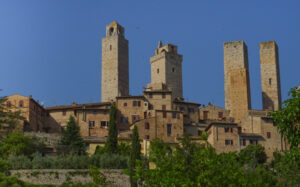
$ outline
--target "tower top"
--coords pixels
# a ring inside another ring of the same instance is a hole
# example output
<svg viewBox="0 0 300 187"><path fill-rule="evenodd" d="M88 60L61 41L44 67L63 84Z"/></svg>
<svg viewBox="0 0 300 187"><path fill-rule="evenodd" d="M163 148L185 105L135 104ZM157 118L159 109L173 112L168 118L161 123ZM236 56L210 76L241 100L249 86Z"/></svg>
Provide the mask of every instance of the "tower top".
<svg viewBox="0 0 300 187"><path fill-rule="evenodd" d="M177 54L177 46L172 44L167 44L163 46L162 41L159 41L158 46L158 47L155 51L155 55L157 55L161 53L167 52L170 53Z"/></svg>
<svg viewBox="0 0 300 187"><path fill-rule="evenodd" d="M113 21L113 22L106 26L106 36L112 36L119 35L124 36L125 29L118 23L115 21Z"/></svg>

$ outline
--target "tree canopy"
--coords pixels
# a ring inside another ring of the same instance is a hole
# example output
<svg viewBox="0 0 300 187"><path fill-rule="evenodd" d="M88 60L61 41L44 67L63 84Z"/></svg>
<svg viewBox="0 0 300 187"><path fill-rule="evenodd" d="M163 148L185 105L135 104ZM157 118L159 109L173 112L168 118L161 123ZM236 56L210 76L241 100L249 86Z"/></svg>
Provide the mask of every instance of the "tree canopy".
<svg viewBox="0 0 300 187"><path fill-rule="evenodd" d="M109 153L117 153L118 151L118 136L116 120L116 114L117 110L115 104L112 104L110 108L110 117L108 129L108 135L107 140L105 146L105 150Z"/></svg>

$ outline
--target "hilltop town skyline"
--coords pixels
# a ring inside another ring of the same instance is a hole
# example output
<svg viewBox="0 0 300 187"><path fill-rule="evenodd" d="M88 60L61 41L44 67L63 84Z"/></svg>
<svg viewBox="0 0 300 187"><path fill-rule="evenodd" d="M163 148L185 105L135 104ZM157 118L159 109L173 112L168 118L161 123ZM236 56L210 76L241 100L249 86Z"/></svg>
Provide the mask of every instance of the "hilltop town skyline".
<svg viewBox="0 0 300 187"><path fill-rule="evenodd" d="M188 15L173 15L174 19L160 18L154 22L148 19L146 15L150 14L149 10L143 13L138 11L123 17L122 11L116 11L115 15L109 13L98 4L94 8L89 4L81 8L75 3L70 5L62 4L62 8L67 6L72 10L67 14L55 4L49 3L51 9L56 11L57 16L51 15L50 10L43 12L45 5L36 3L32 8L28 5L21 7L22 4L15 5L8 3L2 5L8 9L0 12L11 19L5 20L6 29L0 32L0 37L6 45L0 44L1 53L0 58L6 71L1 74L1 94L8 95L17 93L27 96L31 95L42 104L49 106L70 104L74 101L80 103L97 102L101 101L101 79L100 75L101 69L101 38L105 36L104 26L116 19L124 27L126 37L129 41L129 69L130 95L142 95L142 88L147 86L150 81L150 64L149 60L160 39L164 44L171 43L178 46L178 53L183 55L183 95L186 101L196 102L207 105L208 102L224 108L223 42L237 40L244 40L248 47L251 91L253 109L262 109L261 98L259 56L258 43L275 39L279 47L279 62L281 71L282 99L286 99L289 88L300 84L299 79L291 74L295 74L299 65L295 62L300 58L296 50L296 34L300 27L291 24L287 25L289 32L282 36L283 28L278 28L276 23L270 21L270 17L278 18L277 21L281 23L288 19L297 20L297 16L292 10L284 15L276 15L277 8L283 8L280 3L274 3L269 15L263 15L264 4L258 8L249 3L250 13L255 17L248 25L240 20L247 14L239 11L240 19L236 20L233 13L228 13L221 17L209 17L212 7L209 3L202 5L209 10L202 12L193 7ZM19 13L13 15L7 10L18 7ZM135 14L141 15L139 21L134 21L130 18ZM179 8L176 4L170 5L173 9L172 14ZM234 4L229 10L243 6L240 4ZM78 15L76 11L81 9L86 14ZM158 11L162 11L166 4L162 4ZM122 10L121 5L117 5L117 10ZM8 80L12 71L15 75ZM146 5L138 5L143 9ZM250 27L261 28L251 30ZM231 17L233 21L225 20ZM218 7L218 11L225 11ZM149 7L156 6L150 3ZM60 15L64 19L58 19ZM12 32L18 29L18 33ZM39 18L34 17L39 14ZM191 5L182 8L190 7Z"/></svg>

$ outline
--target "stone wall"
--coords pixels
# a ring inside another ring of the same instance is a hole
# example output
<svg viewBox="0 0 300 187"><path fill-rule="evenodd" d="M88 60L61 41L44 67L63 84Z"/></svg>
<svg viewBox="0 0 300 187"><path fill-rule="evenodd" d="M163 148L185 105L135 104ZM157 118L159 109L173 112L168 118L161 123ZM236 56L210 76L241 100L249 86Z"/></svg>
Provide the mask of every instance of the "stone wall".
<svg viewBox="0 0 300 187"><path fill-rule="evenodd" d="M67 169L69 170L57 169L37 169L35 170L11 170L11 175L16 176L20 179L27 182L34 184L46 184L59 185L66 181L78 182L85 183L92 182L92 178L89 175L89 171L87 170L75 170ZM125 175L122 170L116 169L101 169L101 173L102 173L107 177L107 181L112 184L116 186L129 187L130 185L129 176Z"/></svg>

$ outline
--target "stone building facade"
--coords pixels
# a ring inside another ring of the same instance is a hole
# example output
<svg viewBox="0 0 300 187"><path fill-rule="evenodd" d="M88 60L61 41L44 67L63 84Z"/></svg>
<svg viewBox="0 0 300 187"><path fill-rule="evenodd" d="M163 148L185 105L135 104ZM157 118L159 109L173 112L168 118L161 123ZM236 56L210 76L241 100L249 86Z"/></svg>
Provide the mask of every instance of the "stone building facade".
<svg viewBox="0 0 300 187"><path fill-rule="evenodd" d="M206 133L208 137L208 142L219 152L239 151L250 144L261 144L265 147L268 157L272 157L272 153L277 150L281 151L287 149L285 141L276 130L276 126L269 114L269 110L278 110L281 103L280 84L277 46L275 42L265 42L260 44L262 82L263 91L267 97L263 99L263 110L251 110L251 103L247 45L242 41L225 42L224 47L224 63L225 109L210 104L206 106L184 100L182 86L182 55L178 54L176 45L170 44L163 45L160 41L154 56L150 58L151 68L151 81L143 91L143 95L129 96L128 69L128 42L124 36L124 28L114 21L106 27L106 36L102 41L102 102L81 104L74 103L70 105L49 107L45 109L31 98L15 95L9 97L8 101L16 106L23 100L23 106L28 107L24 112L30 128L34 131L41 129L53 132L61 132L61 129L66 127L68 120L71 115L75 117L77 123L80 127L80 132L89 148L89 153L93 152L97 145L103 145L108 135L109 110L111 105L115 103L117 110L116 119L119 139L125 142L129 142L134 126L137 126L142 146L142 151L147 155L151 140L158 138L170 144L178 144L184 133L189 134L195 142L202 143L201 136Z"/></svg>

